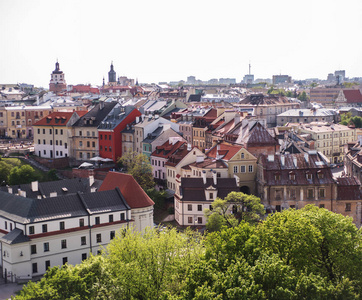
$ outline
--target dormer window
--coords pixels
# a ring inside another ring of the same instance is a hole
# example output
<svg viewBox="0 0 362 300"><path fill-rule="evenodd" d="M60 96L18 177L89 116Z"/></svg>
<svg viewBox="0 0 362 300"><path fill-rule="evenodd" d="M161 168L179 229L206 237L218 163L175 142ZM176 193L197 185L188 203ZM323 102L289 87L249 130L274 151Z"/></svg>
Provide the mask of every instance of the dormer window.
<svg viewBox="0 0 362 300"><path fill-rule="evenodd" d="M321 170L320 169L317 173L318 179L323 179L324 177L324 172L323 174Z"/></svg>
<svg viewBox="0 0 362 300"><path fill-rule="evenodd" d="M291 180L295 180L296 176L294 172L290 172L289 175L289 179Z"/></svg>
<svg viewBox="0 0 362 300"><path fill-rule="evenodd" d="M280 174L279 173L275 173L274 176L276 181L279 180L280 180Z"/></svg>
<svg viewBox="0 0 362 300"><path fill-rule="evenodd" d="M307 172L306 175L306 179L311 180L312 178L312 174L309 172Z"/></svg>

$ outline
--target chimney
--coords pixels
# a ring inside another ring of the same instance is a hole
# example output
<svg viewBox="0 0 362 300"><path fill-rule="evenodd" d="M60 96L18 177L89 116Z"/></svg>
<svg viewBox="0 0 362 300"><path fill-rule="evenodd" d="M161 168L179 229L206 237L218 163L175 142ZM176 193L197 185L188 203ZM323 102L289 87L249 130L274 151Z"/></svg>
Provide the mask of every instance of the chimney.
<svg viewBox="0 0 362 300"><path fill-rule="evenodd" d="M268 162L274 162L274 155L268 155Z"/></svg>
<svg viewBox="0 0 362 300"><path fill-rule="evenodd" d="M33 192L37 192L38 190L38 181L33 181L35 182L31 182L31 189Z"/></svg>
<svg viewBox="0 0 362 300"><path fill-rule="evenodd" d="M19 190L19 196L24 197L26 197L26 192L25 191Z"/></svg>
<svg viewBox="0 0 362 300"><path fill-rule="evenodd" d="M304 153L304 156L306 163L309 163L309 154L308 153Z"/></svg>
<svg viewBox="0 0 362 300"><path fill-rule="evenodd" d="M92 186L94 182L94 177L95 176L91 175L89 177L89 186Z"/></svg>
<svg viewBox="0 0 362 300"><path fill-rule="evenodd" d="M293 162L295 167L297 167L297 158L295 157L293 157Z"/></svg>
<svg viewBox="0 0 362 300"><path fill-rule="evenodd" d="M136 124L140 122L140 117L138 115L136 118Z"/></svg>
<svg viewBox="0 0 362 300"><path fill-rule="evenodd" d="M217 175L216 171L213 171L213 175L212 173L213 177L213 181L214 185L217 185Z"/></svg>
<svg viewBox="0 0 362 300"><path fill-rule="evenodd" d="M191 151L191 144L187 144L187 151Z"/></svg>
<svg viewBox="0 0 362 300"><path fill-rule="evenodd" d="M282 154L280 158L281 160L281 164L284 168L285 164L285 156L283 155Z"/></svg>
<svg viewBox="0 0 362 300"><path fill-rule="evenodd" d="M57 192L51 192L49 196L50 198L53 197L57 197Z"/></svg>
<svg viewBox="0 0 362 300"><path fill-rule="evenodd" d="M101 111L104 107L104 101L100 101L99 103L100 105L100 109Z"/></svg>
<svg viewBox="0 0 362 300"><path fill-rule="evenodd" d="M9 187L8 185L8 193L11 194L13 193L13 191L12 187Z"/></svg>
<svg viewBox="0 0 362 300"><path fill-rule="evenodd" d="M206 171L204 170L203 169L202 174L203 184L206 184Z"/></svg>

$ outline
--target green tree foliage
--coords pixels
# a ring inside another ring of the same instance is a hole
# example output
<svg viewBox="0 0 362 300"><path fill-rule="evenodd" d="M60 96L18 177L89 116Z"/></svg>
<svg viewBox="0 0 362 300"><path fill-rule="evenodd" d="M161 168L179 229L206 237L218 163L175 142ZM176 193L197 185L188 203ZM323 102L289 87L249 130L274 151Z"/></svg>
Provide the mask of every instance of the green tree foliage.
<svg viewBox="0 0 362 300"><path fill-rule="evenodd" d="M36 177L35 170L29 165L24 165L20 167L15 167L11 169L9 176L9 184L12 185L23 184L30 183L33 181L37 180L37 175Z"/></svg>
<svg viewBox="0 0 362 300"><path fill-rule="evenodd" d="M166 197L166 191L162 190L163 191L159 191L154 188L153 188L145 190L147 194L155 203L155 207L160 209L164 209L167 195Z"/></svg>
<svg viewBox="0 0 362 300"><path fill-rule="evenodd" d="M129 230L122 234L119 232L102 254L96 257L92 257L75 267L67 266L51 268L39 283L29 283L15 299L183 299L269 299L273 300L286 299L362 299L362 232L352 223L352 219L311 205L300 210L290 209L270 216L264 221L253 224L243 221L237 226L210 233L205 238L193 232L179 233L174 229L161 232L151 229L143 233L133 232Z"/></svg>
<svg viewBox="0 0 362 300"><path fill-rule="evenodd" d="M349 111L348 113L341 114L341 120L340 124L347 126L352 125L353 125L357 128L362 128L362 118L358 116L356 116L352 117L352 115Z"/></svg>
<svg viewBox="0 0 362 300"><path fill-rule="evenodd" d="M2 160L1 162L0 160L0 185L3 184L8 183L8 180L10 173L12 167L8 164L6 163Z"/></svg>
<svg viewBox="0 0 362 300"><path fill-rule="evenodd" d="M251 223L258 222L265 213L264 207L261 203L259 198L253 195L248 195L241 192L231 192L223 199L218 198L213 201L212 206L212 210L206 210L205 214L207 218L207 229L210 231L220 230L222 226L233 227L237 226L241 221L245 221Z"/></svg>
<svg viewBox="0 0 362 300"><path fill-rule="evenodd" d="M117 159L117 165L120 167L125 168L128 174L131 174L144 190L154 188L155 184L152 171L152 167L150 163L149 158L144 154L138 154L137 156L135 152L127 152L121 157Z"/></svg>
<svg viewBox="0 0 362 300"><path fill-rule="evenodd" d="M56 169L51 169L47 172L46 176L46 180L49 181L56 181L60 179L58 178Z"/></svg>
<svg viewBox="0 0 362 300"><path fill-rule="evenodd" d="M308 97L305 91L302 92L302 93L298 95L297 99L301 101L307 101L308 99Z"/></svg>

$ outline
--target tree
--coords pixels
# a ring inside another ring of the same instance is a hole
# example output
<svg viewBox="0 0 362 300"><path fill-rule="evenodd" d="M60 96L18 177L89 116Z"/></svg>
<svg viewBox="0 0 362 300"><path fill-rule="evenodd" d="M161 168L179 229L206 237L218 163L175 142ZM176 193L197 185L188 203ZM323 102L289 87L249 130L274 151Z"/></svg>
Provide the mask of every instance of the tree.
<svg viewBox="0 0 362 300"><path fill-rule="evenodd" d="M15 167L11 169L9 176L9 184L12 185L23 184L30 183L33 181L37 180L37 175L36 177L35 170L29 165L24 165L20 167Z"/></svg>
<svg viewBox="0 0 362 300"><path fill-rule="evenodd" d="M122 167L126 169L127 173L133 176L135 180L139 183L141 187L145 190L153 188L155 184L152 171L152 167L150 163L149 158L144 154L137 154L137 156L135 152L126 152L122 157L117 159L117 163L119 167Z"/></svg>
<svg viewBox="0 0 362 300"><path fill-rule="evenodd" d="M233 227L237 226L240 222L245 221L250 223L254 223L260 220L263 215L265 214L264 207L261 203L259 198L253 195L248 195L241 192L231 192L223 199L217 198L212 204L212 210L206 210L205 212L207 219L207 228L211 231L220 230L222 226Z"/></svg>
<svg viewBox="0 0 362 300"><path fill-rule="evenodd" d="M300 94L299 94L297 98L301 101L307 101L308 99L308 97L305 91L304 91Z"/></svg>
<svg viewBox="0 0 362 300"><path fill-rule="evenodd" d="M9 182L8 181L11 170L11 166L6 163L2 160L1 162L0 160L0 185L4 185Z"/></svg>
<svg viewBox="0 0 362 300"><path fill-rule="evenodd" d="M60 179L58 178L56 169L50 169L47 173L46 175L47 181L56 181Z"/></svg>

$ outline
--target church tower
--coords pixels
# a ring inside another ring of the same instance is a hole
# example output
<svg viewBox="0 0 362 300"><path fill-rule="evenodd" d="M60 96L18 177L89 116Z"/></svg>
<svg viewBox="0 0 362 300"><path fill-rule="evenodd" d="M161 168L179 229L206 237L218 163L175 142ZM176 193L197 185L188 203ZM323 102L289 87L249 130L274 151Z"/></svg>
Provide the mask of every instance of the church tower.
<svg viewBox="0 0 362 300"><path fill-rule="evenodd" d="M108 77L109 85L116 85L117 80L116 79L116 72L114 71L113 62L113 60L110 67L111 67L111 68L109 72L108 73Z"/></svg>
<svg viewBox="0 0 362 300"><path fill-rule="evenodd" d="M66 84L65 77L63 71L60 71L58 60L55 65L55 69L51 74L51 78L49 86L49 91L56 93L62 92L66 90Z"/></svg>

